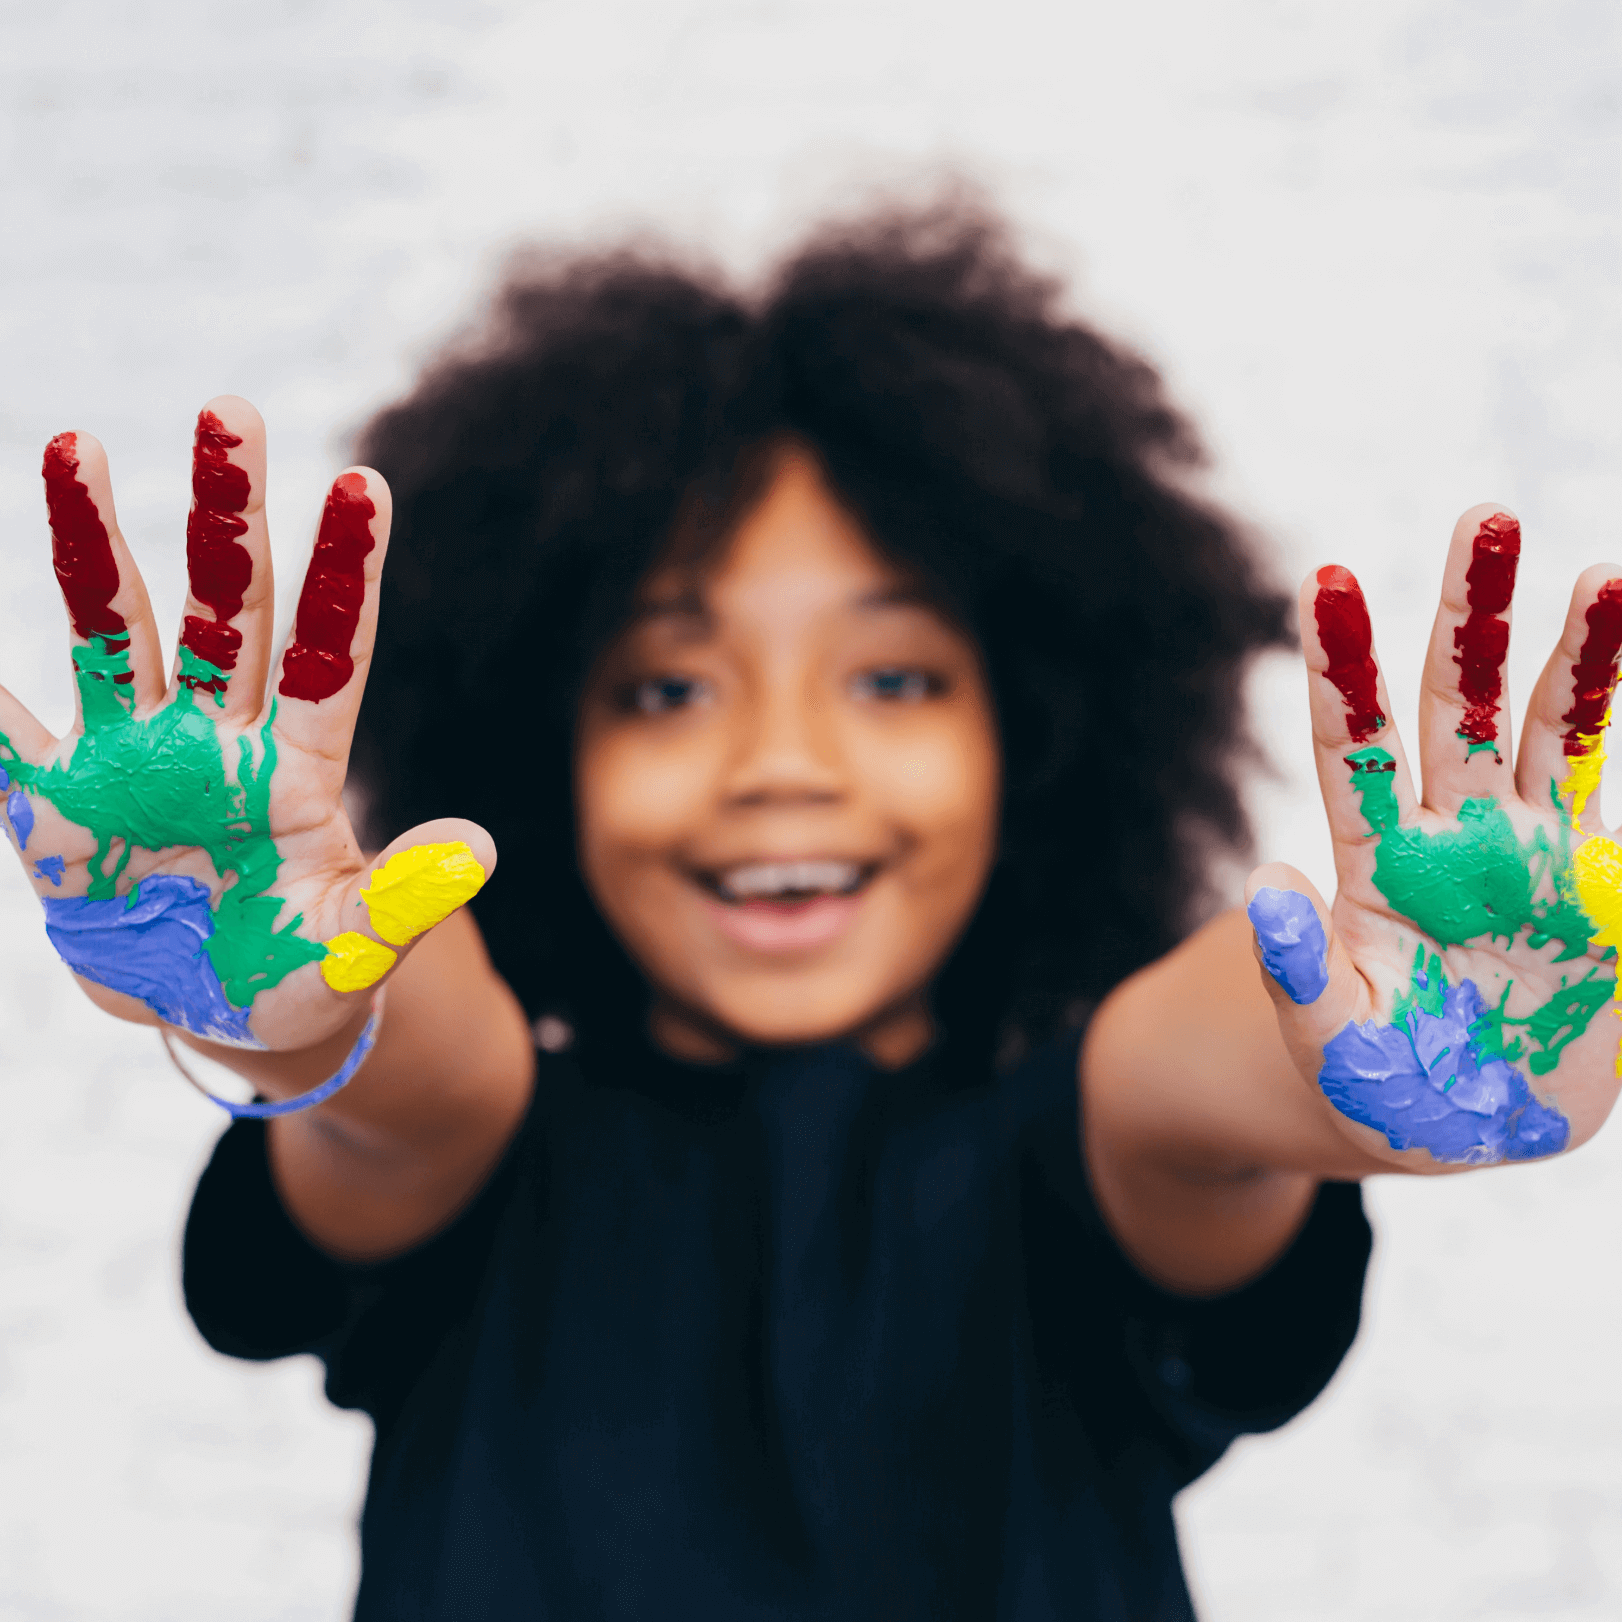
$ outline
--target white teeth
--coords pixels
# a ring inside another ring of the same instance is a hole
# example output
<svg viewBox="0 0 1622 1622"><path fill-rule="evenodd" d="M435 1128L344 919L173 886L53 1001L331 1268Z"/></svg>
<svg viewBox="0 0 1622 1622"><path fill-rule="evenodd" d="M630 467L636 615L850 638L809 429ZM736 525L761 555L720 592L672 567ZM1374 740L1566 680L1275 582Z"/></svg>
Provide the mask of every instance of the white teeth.
<svg viewBox="0 0 1622 1622"><path fill-rule="evenodd" d="M861 880L861 869L856 863L822 860L812 861L757 863L732 868L718 875L717 882L722 895L730 900L745 900L791 893L842 892L854 890Z"/></svg>

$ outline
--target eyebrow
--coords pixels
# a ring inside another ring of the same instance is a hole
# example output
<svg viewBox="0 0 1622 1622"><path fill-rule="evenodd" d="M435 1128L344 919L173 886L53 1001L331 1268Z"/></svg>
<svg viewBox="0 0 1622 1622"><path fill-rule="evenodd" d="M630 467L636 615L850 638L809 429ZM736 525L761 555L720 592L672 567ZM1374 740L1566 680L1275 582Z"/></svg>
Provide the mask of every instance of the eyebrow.
<svg viewBox="0 0 1622 1622"><path fill-rule="evenodd" d="M666 595L645 600L635 608L628 623L628 630L659 622L688 621L693 632L713 628L714 616L698 590L688 588ZM897 584L861 593L849 600L848 607L859 613L914 608L934 612L937 605L928 594L917 587Z"/></svg>

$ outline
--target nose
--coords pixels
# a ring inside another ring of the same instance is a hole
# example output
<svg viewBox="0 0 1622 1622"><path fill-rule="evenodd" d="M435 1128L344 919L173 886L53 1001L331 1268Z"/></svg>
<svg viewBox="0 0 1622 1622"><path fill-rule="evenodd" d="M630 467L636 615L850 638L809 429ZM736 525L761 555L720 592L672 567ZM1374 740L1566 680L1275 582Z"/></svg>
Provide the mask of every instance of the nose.
<svg viewBox="0 0 1622 1622"><path fill-rule="evenodd" d="M848 784L833 701L810 682L780 677L762 681L739 712L737 733L723 786L723 801L736 808L832 804L844 799Z"/></svg>

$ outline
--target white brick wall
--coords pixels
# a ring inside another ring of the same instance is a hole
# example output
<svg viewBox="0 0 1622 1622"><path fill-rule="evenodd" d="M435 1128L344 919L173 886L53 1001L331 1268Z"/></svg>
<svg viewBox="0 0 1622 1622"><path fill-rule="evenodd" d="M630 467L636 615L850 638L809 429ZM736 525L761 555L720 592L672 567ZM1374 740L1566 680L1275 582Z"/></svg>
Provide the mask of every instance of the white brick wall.
<svg viewBox="0 0 1622 1622"><path fill-rule="evenodd" d="M66 3L0 12L0 670L18 695L61 724L70 701L35 470L50 432L83 426L109 445L124 524L160 603L179 604L190 415L212 392L244 392L264 408L272 435L271 508L289 589L340 440L470 308L508 244L658 227L746 271L819 212L956 167L978 176L1073 282L1082 305L1147 348L1202 420L1219 457L1218 487L1270 536L1289 575L1332 557L1360 568L1400 709L1409 714L1443 547L1456 511L1484 497L1512 502L1528 529L1513 684L1527 693L1576 570L1619 544L1616 10L1603 0L1226 1L960 0L597 0L591 4ZM335 1619L347 1613L366 1426L324 1408L311 1365L245 1369L204 1352L180 1311L174 1249L191 1181L221 1122L167 1071L150 1039L95 1015L49 956L25 885L5 873L0 893L0 1617ZM1443 1183L1372 1188L1382 1239L1363 1339L1326 1399L1281 1436L1248 1443L1184 1498L1182 1527L1206 1622L1290 1622L1304 1617L1608 1619L1622 1610L1622 1406L1613 1372L1622 1320L1615 1132L1569 1162ZM1256 792L1266 848L1330 883L1305 760L1300 678L1283 663L1258 681L1266 734L1285 773Z"/></svg>

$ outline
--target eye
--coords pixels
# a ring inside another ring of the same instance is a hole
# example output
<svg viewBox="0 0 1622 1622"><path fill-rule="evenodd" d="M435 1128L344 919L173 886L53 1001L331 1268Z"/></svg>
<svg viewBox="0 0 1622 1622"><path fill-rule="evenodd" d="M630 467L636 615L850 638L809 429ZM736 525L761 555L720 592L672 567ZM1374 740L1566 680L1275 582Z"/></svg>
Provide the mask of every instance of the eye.
<svg viewBox="0 0 1622 1622"><path fill-rule="evenodd" d="M661 675L636 683L625 691L625 707L649 715L661 714L692 705L707 694L707 684L699 680L669 675Z"/></svg>
<svg viewBox="0 0 1622 1622"><path fill-rule="evenodd" d="M882 667L859 674L851 683L858 696L889 702L915 703L944 691L945 684L938 675L913 667Z"/></svg>

